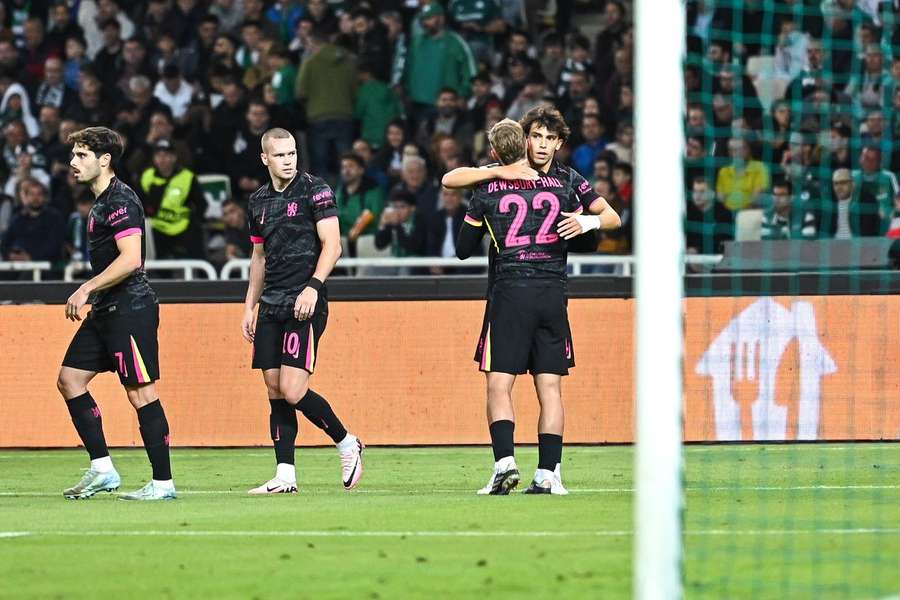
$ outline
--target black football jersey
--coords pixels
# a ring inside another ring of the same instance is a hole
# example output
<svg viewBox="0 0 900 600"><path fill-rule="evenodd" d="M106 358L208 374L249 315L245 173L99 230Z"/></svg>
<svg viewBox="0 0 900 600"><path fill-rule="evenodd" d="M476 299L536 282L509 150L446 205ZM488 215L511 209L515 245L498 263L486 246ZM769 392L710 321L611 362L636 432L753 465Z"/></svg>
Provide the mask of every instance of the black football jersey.
<svg viewBox="0 0 900 600"><path fill-rule="evenodd" d="M264 244L266 257L264 286L261 298L262 303L275 307L291 306L314 273L322 249L316 226L317 221L337 217L337 209L333 191L323 179L306 173L298 173L290 184L281 192L276 192L269 182L251 195L249 202L249 229L252 243Z"/></svg>
<svg viewBox="0 0 900 600"><path fill-rule="evenodd" d="M88 238L91 267L95 275L106 269L119 255L117 240L127 236L141 235L141 267L113 287L94 292L89 299L93 309L100 312L107 310L136 310L159 302L142 266L146 255L144 210L140 199L132 189L117 178L113 178L107 188L97 197L88 217Z"/></svg>

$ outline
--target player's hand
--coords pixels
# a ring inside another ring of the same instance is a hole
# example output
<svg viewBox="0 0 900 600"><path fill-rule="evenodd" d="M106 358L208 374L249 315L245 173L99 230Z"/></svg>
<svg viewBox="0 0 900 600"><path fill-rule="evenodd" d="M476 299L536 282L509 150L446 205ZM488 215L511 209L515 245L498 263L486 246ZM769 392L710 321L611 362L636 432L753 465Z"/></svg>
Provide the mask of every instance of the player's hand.
<svg viewBox="0 0 900 600"><path fill-rule="evenodd" d="M495 173L500 179L509 180L527 180L534 181L538 179L539 174L535 169L531 168L527 158L511 164L498 167L495 168Z"/></svg>
<svg viewBox="0 0 900 600"><path fill-rule="evenodd" d="M65 309L66 313L66 318L72 321L80 321L81 319L79 312L82 307L86 304L89 296L89 293L81 287L68 298Z"/></svg>
<svg viewBox="0 0 900 600"><path fill-rule="evenodd" d="M562 211L561 214L566 218L558 224L557 231L560 236L567 240L575 237L591 230L600 228L600 222L599 217L592 215L583 215L576 213Z"/></svg>
<svg viewBox="0 0 900 600"><path fill-rule="evenodd" d="M314 288L306 286L298 296L295 302L294 309L294 317L299 320L305 320L311 317L315 309L318 298L318 293Z"/></svg>
<svg viewBox="0 0 900 600"><path fill-rule="evenodd" d="M247 341L252 343L255 338L255 330L257 317L255 311L250 308L246 308L242 320L241 327L242 335Z"/></svg>

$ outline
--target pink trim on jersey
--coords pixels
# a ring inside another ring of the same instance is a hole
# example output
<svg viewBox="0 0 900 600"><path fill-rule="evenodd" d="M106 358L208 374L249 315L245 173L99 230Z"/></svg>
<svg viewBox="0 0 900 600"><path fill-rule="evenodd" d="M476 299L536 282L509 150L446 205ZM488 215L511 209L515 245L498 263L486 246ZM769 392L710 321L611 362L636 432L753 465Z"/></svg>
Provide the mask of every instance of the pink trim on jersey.
<svg viewBox="0 0 900 600"><path fill-rule="evenodd" d="M482 226L482 221L477 220L472 217L468 215L464 216L464 221L469 224L478 227Z"/></svg>
<svg viewBox="0 0 900 600"><path fill-rule="evenodd" d="M579 205L575 211L573 211L575 214L579 214L583 213L584 209L585 208L581 205Z"/></svg>
<svg viewBox="0 0 900 600"><path fill-rule="evenodd" d="M142 230L138 227L134 227L132 228L126 229L115 234L114 238L116 240L133 235L142 235Z"/></svg>
<svg viewBox="0 0 900 600"><path fill-rule="evenodd" d="M333 215L331 216L325 217L317 221L317 223L320 222L326 221L332 219L337 219L338 217L337 215Z"/></svg>
<svg viewBox="0 0 900 600"><path fill-rule="evenodd" d="M251 235L250 237L250 241L255 244L260 244L264 243L264 238L260 236L255 236Z"/></svg>

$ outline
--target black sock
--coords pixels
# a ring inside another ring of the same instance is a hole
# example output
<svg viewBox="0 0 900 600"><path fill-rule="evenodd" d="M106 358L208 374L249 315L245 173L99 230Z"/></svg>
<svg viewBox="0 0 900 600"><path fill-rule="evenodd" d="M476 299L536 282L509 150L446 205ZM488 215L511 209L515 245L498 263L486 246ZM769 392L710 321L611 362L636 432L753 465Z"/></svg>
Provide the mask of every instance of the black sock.
<svg viewBox="0 0 900 600"><path fill-rule="evenodd" d="M296 405L296 410L301 411L306 418L313 424L321 429L336 443L342 441L346 437L347 432L341 422L334 413L329 403L321 396L309 389L306 394Z"/></svg>
<svg viewBox="0 0 900 600"><path fill-rule="evenodd" d="M158 399L138 409L137 410L140 431L148 457L152 467L152 479L163 481L172 479L169 452L169 426L162 405Z"/></svg>
<svg viewBox="0 0 900 600"><path fill-rule="evenodd" d="M283 399L270 399L271 412L270 417L270 431L274 446L277 464L295 464L295 443L298 431L296 412L292 406Z"/></svg>
<svg viewBox="0 0 900 600"><path fill-rule="evenodd" d="M81 395L66 401L66 404L77 432L91 459L95 459L109 456L108 450L102 427L101 411L88 391Z"/></svg>
<svg viewBox="0 0 900 600"><path fill-rule="evenodd" d="M509 420L501 420L493 422L489 426L492 446L495 462L503 458L514 456L514 431L515 425L513 421Z"/></svg>
<svg viewBox="0 0 900 600"><path fill-rule="evenodd" d="M557 434L539 433L538 438L538 468L553 471L555 470L557 464L561 463L562 447L562 436Z"/></svg>

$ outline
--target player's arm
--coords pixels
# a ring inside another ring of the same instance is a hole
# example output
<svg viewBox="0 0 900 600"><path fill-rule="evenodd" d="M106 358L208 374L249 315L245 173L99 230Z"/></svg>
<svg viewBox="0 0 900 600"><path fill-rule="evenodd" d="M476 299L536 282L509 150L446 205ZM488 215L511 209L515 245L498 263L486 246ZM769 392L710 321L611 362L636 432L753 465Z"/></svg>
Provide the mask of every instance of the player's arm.
<svg viewBox="0 0 900 600"><path fill-rule="evenodd" d="M241 326L243 337L249 342L253 342L255 336L256 314L256 307L260 299L264 283L265 264L266 260L264 245L261 241L254 240L250 261L248 288L245 299L244 313Z"/></svg>
<svg viewBox="0 0 900 600"><path fill-rule="evenodd" d="M119 253L110 265L99 274L82 284L69 298L66 305L66 318L80 321L79 311L86 303L91 293L113 287L124 280L141 267L142 261L140 228L135 231L118 238L116 242Z"/></svg>
<svg viewBox="0 0 900 600"><path fill-rule="evenodd" d="M338 220L336 215L316 221L316 229L321 245L321 250L314 273L307 285L298 296L294 308L294 317L300 320L305 320L312 316L318 300L319 291L332 271L342 252Z"/></svg>
<svg viewBox="0 0 900 600"><path fill-rule="evenodd" d="M514 180L538 180L538 172L531 168L526 158L522 160L508 165L503 165L484 167L459 167L450 171L444 175L441 182L443 186L452 189L463 189L472 187L480 183L495 179Z"/></svg>

